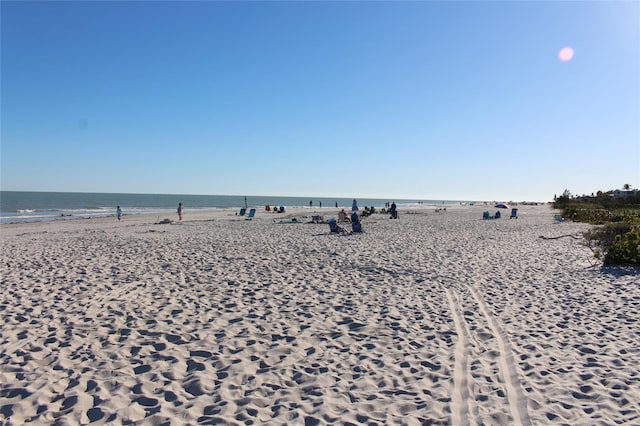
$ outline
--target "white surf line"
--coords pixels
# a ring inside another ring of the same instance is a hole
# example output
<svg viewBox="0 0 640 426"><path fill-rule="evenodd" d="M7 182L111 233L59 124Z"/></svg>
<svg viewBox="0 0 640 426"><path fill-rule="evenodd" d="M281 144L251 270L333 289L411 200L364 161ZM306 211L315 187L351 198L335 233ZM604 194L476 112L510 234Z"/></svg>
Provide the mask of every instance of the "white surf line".
<svg viewBox="0 0 640 426"><path fill-rule="evenodd" d="M530 426L531 422L527 410L527 401L522 391L521 385L517 376L513 354L507 338L495 319L490 313L483 301L474 289L468 286L482 313L485 317L490 328L497 339L500 352L500 368L504 377L510 411L516 425Z"/></svg>
<svg viewBox="0 0 640 426"><path fill-rule="evenodd" d="M450 288L445 288L445 291L454 323L455 329L458 336L455 346L454 357L454 388L452 394L452 405L451 409L452 417L452 424L457 425L469 425L469 408L468 403L469 399L467 362L468 350L468 344L465 331L463 327L464 320L459 313Z"/></svg>

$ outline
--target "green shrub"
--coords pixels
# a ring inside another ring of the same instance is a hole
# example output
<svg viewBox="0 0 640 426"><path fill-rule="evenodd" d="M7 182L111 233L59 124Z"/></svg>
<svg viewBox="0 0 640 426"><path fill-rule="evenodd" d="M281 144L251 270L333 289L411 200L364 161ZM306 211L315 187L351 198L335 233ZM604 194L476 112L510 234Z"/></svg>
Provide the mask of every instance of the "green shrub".
<svg viewBox="0 0 640 426"><path fill-rule="evenodd" d="M571 206L563 210L563 216L577 222L582 222L594 224L603 224L614 221L612 213L608 210L599 208L578 208Z"/></svg>
<svg viewBox="0 0 640 426"><path fill-rule="evenodd" d="M640 266L640 194L634 197L622 198L614 197L614 191L598 192L589 196L573 196L569 190L565 190L560 197L555 197L553 207L562 210L563 217L577 222L589 223L595 225L604 225L593 229L585 234L586 244L593 252L596 258L603 261L607 265L625 265ZM629 189L630 185L626 184L625 189Z"/></svg>
<svg viewBox="0 0 640 426"><path fill-rule="evenodd" d="M612 223L601 227L593 229L584 234L587 244L592 250L596 259L603 259L604 265L623 265L640 266L640 227L629 223Z"/></svg>
<svg viewBox="0 0 640 426"><path fill-rule="evenodd" d="M637 227L632 227L629 231L622 234L617 234L614 239L613 243L607 249L604 259L604 264L609 265L623 265L640 266L640 229Z"/></svg>
<svg viewBox="0 0 640 426"><path fill-rule="evenodd" d="M577 222L581 222L599 225L615 222L634 224L640 224L640 209L612 209L614 210L599 208L585 208L572 205L563 210L563 217L570 219Z"/></svg>

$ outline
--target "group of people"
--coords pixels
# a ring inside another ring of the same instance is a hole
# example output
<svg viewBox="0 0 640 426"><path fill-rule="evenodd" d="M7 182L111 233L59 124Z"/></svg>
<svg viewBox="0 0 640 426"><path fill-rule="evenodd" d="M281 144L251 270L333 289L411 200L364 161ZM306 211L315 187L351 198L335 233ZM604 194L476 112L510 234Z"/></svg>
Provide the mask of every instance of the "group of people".
<svg viewBox="0 0 640 426"><path fill-rule="evenodd" d="M313 206L313 200L310 200L309 203L309 207L312 208ZM322 208L322 201L319 201L319 208ZM335 208L338 208L338 203L336 200L335 204Z"/></svg>
<svg viewBox="0 0 640 426"><path fill-rule="evenodd" d="M268 204L266 205L265 206L265 211L269 212L272 211L275 213L284 213L285 211L285 207L283 206L273 206L273 207Z"/></svg>
<svg viewBox="0 0 640 426"><path fill-rule="evenodd" d="M357 211L353 211L349 218L343 208L338 216L341 222L350 222L352 229L351 233L358 233L362 232L362 225L359 218ZM330 228L332 233L349 233L346 229L337 223L335 218L332 218L329 222Z"/></svg>
<svg viewBox="0 0 640 426"><path fill-rule="evenodd" d="M362 216L369 216L375 213L376 211L375 207L372 206L372 207L365 206L362 213Z"/></svg>
<svg viewBox="0 0 640 426"><path fill-rule="evenodd" d="M352 205L352 213L350 218L343 208L338 215L339 222L351 222L353 228L356 221L360 231L353 231L355 232L361 232L361 226L359 221L357 201L354 198ZM265 211L284 212L284 207L272 207L269 205L265 205ZM392 216L390 217L397 219L397 211L395 201L391 205L389 210ZM182 221L183 217L183 206L181 202L178 204L177 211L179 221ZM367 216L375 213L375 208L365 206L363 216ZM118 205L116 209L116 216L118 221L120 221L123 214L121 207ZM312 205L312 201L310 201L310 206ZM357 220L354 221L354 215ZM337 208L337 201L336 206Z"/></svg>
<svg viewBox="0 0 640 426"><path fill-rule="evenodd" d="M388 211L391 215L391 219L398 219L398 213L396 204L393 202L391 203L386 203L387 209L382 208L382 213L386 213ZM374 214L376 211L375 207L371 206L372 207L365 206L363 210L362 215L364 217ZM339 221L346 222L350 221L344 209L342 209L338 214ZM357 201L354 198L352 206L352 212L358 211Z"/></svg>

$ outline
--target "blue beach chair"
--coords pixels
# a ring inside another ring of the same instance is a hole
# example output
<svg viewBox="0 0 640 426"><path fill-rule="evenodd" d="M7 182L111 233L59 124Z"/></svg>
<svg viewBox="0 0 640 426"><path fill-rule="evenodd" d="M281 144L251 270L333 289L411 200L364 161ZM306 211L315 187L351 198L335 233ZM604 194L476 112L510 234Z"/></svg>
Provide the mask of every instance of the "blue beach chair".
<svg viewBox="0 0 640 426"><path fill-rule="evenodd" d="M357 212L354 211L351 216L351 218L352 232L357 233L361 233L362 231L362 226L358 216Z"/></svg>
<svg viewBox="0 0 640 426"><path fill-rule="evenodd" d="M348 232L337 223L336 219L332 217L329 221L328 223L330 228L330 232L333 233L337 233L348 234Z"/></svg>
<svg viewBox="0 0 640 426"><path fill-rule="evenodd" d="M240 216L244 216L246 212L247 209L245 208L241 208L239 213L237 214Z"/></svg>
<svg viewBox="0 0 640 426"><path fill-rule="evenodd" d="M256 210L255 208L251 208L248 215L245 219L246 220L253 220L251 219L255 216Z"/></svg>

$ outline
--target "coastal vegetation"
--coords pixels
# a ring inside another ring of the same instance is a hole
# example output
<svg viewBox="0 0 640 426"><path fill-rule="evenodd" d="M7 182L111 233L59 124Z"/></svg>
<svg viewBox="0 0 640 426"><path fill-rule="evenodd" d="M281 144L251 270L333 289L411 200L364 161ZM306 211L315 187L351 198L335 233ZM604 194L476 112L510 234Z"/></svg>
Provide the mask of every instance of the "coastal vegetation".
<svg viewBox="0 0 640 426"><path fill-rule="evenodd" d="M640 266L640 191L631 189L631 185L625 184L622 190L599 191L595 194L578 196L572 195L569 190L565 190L562 195L554 198L554 207L561 210L564 218L579 222L591 223L596 226L584 234L586 244L592 251L596 259L601 260L606 265Z"/></svg>

